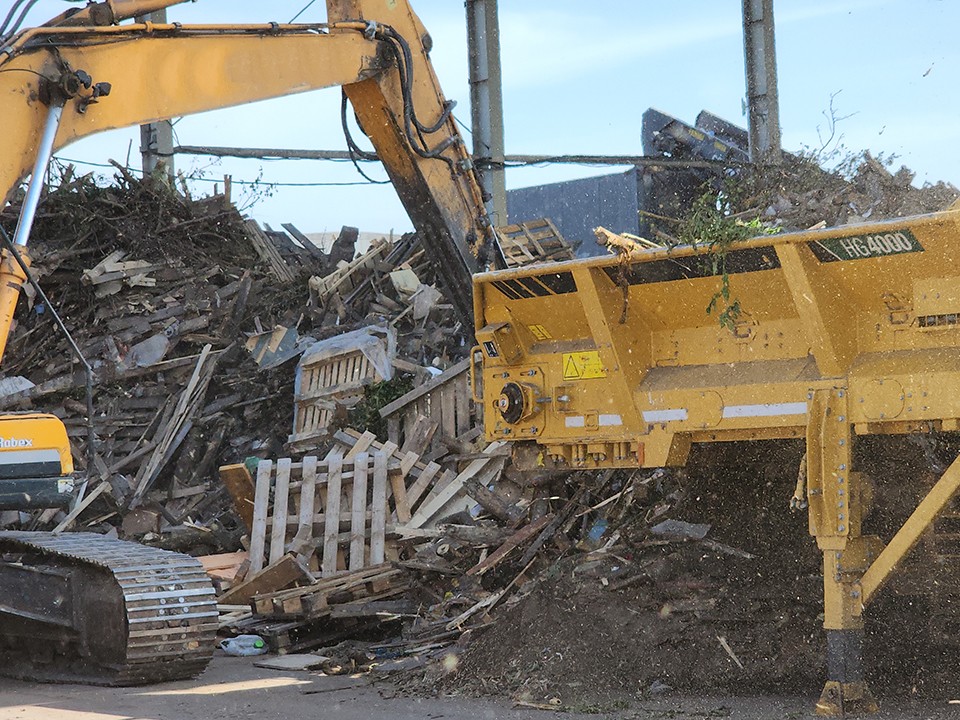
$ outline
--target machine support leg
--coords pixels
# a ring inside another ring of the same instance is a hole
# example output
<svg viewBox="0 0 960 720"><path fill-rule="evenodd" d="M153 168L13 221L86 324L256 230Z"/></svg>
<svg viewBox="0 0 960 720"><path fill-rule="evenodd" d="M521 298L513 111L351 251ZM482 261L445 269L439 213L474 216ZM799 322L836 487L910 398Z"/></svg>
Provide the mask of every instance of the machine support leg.
<svg viewBox="0 0 960 720"><path fill-rule="evenodd" d="M876 711L877 706L865 682L863 656L863 610L933 522L939 513L960 490L960 458L954 461L886 546L879 537L862 535L862 518L867 512L870 492L859 473L852 471L852 436L845 388L817 389L810 394L809 423L807 430L807 495L811 536L815 537L824 557L824 626L827 633L827 681L815 711L820 715L837 716Z"/></svg>
<svg viewBox="0 0 960 720"><path fill-rule="evenodd" d="M952 463L899 530L863 575L861 582L864 604L868 603L919 540L921 536L931 525L937 516L952 499L960 488L960 457Z"/></svg>
<svg viewBox="0 0 960 720"><path fill-rule="evenodd" d="M860 578L876 554L876 539L860 535L865 492L860 475L852 471L852 437L846 388L827 388L811 392L807 435L807 484L810 530L823 554L824 588L824 626L827 633L827 680L816 709L817 715L836 716L877 711L878 707L865 682L863 670L863 606Z"/></svg>
<svg viewBox="0 0 960 720"><path fill-rule="evenodd" d="M859 630L826 630L827 644L828 676L842 683L860 683L864 682L863 661L863 629Z"/></svg>

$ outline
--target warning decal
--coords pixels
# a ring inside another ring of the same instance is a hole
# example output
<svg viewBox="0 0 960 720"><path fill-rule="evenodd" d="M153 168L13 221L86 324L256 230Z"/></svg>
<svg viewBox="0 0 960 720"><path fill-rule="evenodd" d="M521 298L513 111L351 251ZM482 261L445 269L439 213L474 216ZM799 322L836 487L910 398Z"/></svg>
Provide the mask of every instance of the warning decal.
<svg viewBox="0 0 960 720"><path fill-rule="evenodd" d="M537 340L542 341L552 339L552 336L544 326L540 324L535 324L527 326Z"/></svg>
<svg viewBox="0 0 960 720"><path fill-rule="evenodd" d="M602 362L598 351L588 351L590 352L563 353L563 380L577 380L597 378L605 378L607 374Z"/></svg>

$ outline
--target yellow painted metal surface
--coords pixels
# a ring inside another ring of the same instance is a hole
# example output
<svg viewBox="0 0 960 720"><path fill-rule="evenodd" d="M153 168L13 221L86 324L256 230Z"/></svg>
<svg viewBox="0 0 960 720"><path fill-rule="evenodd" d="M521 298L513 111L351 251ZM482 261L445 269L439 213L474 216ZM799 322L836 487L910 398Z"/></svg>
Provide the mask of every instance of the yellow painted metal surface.
<svg viewBox="0 0 960 720"><path fill-rule="evenodd" d="M26 275L8 249L3 249L0 253L0 359L4 356L5 350L12 326L14 314L21 287L26 281ZM20 253L22 259L29 268L30 260L29 255L24 248Z"/></svg>
<svg viewBox="0 0 960 720"><path fill-rule="evenodd" d="M563 379L567 381L579 381L607 377L608 374L598 351L582 351L584 352L564 353L562 357Z"/></svg>
<svg viewBox="0 0 960 720"><path fill-rule="evenodd" d="M46 41L64 44L58 50L59 57L73 69L87 72L95 82L110 82L111 95L85 108L76 99L68 102L55 145L58 150L76 140L98 132L352 82L383 69L385 61L378 59L379 43L365 39L359 31L325 33L305 26L271 34L269 25L238 30L235 26L176 27L171 25L126 25L102 28L39 28L23 33L12 58L0 59L0 96L4 129L0 144L0 188L7 199L21 177L30 172L47 108L41 100L41 77L56 78L62 70L54 54L43 46Z"/></svg>
<svg viewBox="0 0 960 720"><path fill-rule="evenodd" d="M955 258L960 212L948 212L882 223L761 238L738 244L727 254L731 298L739 299L744 312L732 332L705 310L722 280L712 272L707 250L690 248L636 252L626 260L609 257L530 267L475 276L475 299L478 338L484 350L484 384L488 408L504 381L532 366L542 371L540 412L519 423L506 423L498 412L485 412L487 438L520 440L535 433L544 453L566 463L579 456L583 467L635 466L640 460L635 453L614 461L612 453L582 453L584 445L627 443L643 448L644 466L683 461L685 442L802 436L808 423L812 391L828 387L845 388L850 395L849 422L857 432L904 431L923 423L942 429L955 428L960 417L960 295L960 265ZM574 377L566 363L574 353L594 353L607 377ZM495 354L497 342L483 343L484 332L494 327L516 339L507 355Z"/></svg>
<svg viewBox="0 0 960 720"><path fill-rule="evenodd" d="M953 211L886 222L755 239L733 246L725 255L731 301L738 300L743 312L731 329L706 310L723 285L705 248L638 251L625 258L610 257L530 267L475 276L476 333L482 352L486 437L515 441L515 461L578 468L683 465L692 443L804 437L807 453L792 506L808 506L809 529L823 555L824 627L842 635L862 631L864 608L960 487L960 461L955 462L885 547L880 537L862 534L862 520L870 507L873 485L852 467L857 435L960 430L960 211ZM819 710L829 713L847 693L860 698L863 710L876 709L861 678L829 677ZM571 372L570 358L591 357L597 373ZM503 387L523 382L524 393L504 391L498 404L494 399ZM833 657L828 665L841 668L845 658Z"/></svg>
<svg viewBox="0 0 960 720"><path fill-rule="evenodd" d="M73 474L74 468L68 436L63 422L54 415L38 413L18 413L0 415L0 457L5 453L16 453L24 457L20 462L32 462L38 460L33 455L53 450L59 458L61 475Z"/></svg>

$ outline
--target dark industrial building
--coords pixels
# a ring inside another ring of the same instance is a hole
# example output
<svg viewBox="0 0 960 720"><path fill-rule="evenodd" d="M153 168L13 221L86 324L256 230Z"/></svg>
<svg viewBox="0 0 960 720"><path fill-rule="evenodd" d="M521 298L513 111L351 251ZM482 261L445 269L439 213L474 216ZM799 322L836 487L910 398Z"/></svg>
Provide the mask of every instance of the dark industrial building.
<svg viewBox="0 0 960 720"><path fill-rule="evenodd" d="M521 223L545 217L551 219L564 237L577 247L577 255L581 257L604 254L606 249L596 243L592 229L601 226L615 232L649 236L648 213L673 217L690 204L706 184L716 184L723 174L717 170L708 168L686 169L668 168L648 165L621 172L582 179L511 190L506 194L509 223ZM641 134L644 155L671 158L725 160L734 163L746 162L748 158L746 131L705 111L699 114L693 127L651 108L644 113Z"/></svg>

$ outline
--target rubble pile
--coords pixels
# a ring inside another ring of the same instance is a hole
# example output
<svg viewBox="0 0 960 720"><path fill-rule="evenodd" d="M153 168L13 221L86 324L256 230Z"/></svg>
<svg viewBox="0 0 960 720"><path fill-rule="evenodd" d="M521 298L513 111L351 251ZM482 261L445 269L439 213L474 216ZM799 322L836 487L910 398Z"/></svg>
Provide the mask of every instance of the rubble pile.
<svg viewBox="0 0 960 720"><path fill-rule="evenodd" d="M281 233L244 219L222 195L195 201L156 183L122 176L109 188L70 176L42 204L32 249L34 270L93 368L95 447L87 447L83 373L38 297L21 304L5 364L0 405L8 409L40 408L60 414L68 426L77 464L90 476L84 500L73 509L0 515L3 527L90 529L197 554L220 590L220 630L227 635L258 635L274 654L306 655L301 665L333 674L389 665L405 670L401 686L419 692L507 694L523 705L553 710L679 690L817 691L823 676L820 553L807 535L807 517L788 508L803 448L799 440L705 449L683 471L521 472L511 465L509 445L482 439L482 408L474 401L470 373L472 339L435 286L431 264L413 235L356 249L356 231L346 227L328 254L314 247L290 225ZM738 207L791 230L944 209L958 194L946 184L914 189L908 170L892 174L868 155L851 181L809 167ZM570 250L539 238L511 254L514 264ZM15 222L15 205L0 217L7 228ZM532 230L521 226L513 239L522 245Z"/></svg>
<svg viewBox="0 0 960 720"><path fill-rule="evenodd" d="M828 172L808 158L789 157L782 172L768 180L761 195L762 201L755 196L744 198L734 212L758 211L763 220L772 222L788 231L875 221L922 214L944 210L960 196L960 191L950 183L941 182L914 187L915 174L904 166L894 172L867 151L860 156L850 159L847 170Z"/></svg>
<svg viewBox="0 0 960 720"><path fill-rule="evenodd" d="M329 255L248 220L222 195L195 200L152 180L141 181L123 173L109 187L70 173L41 203L30 246L32 270L93 370L95 453L88 453L84 372L45 305L30 288L17 308L16 323L5 357L1 407L6 410L34 409L58 414L67 425L77 469L86 476L88 455L93 459L86 496L78 512L2 513L0 527L93 529L138 538L145 536L165 547L196 552L237 549L242 531L231 514L229 496L217 479L217 466L252 456L278 456L292 430L295 363L258 364L245 346L281 327L317 341L366 324L393 324L409 368L426 374L421 363L445 365L462 352L462 332L446 321L451 313L428 283L433 277L414 236L378 243L376 267L348 267L341 257L354 258L356 231L346 227ZM401 272L412 291L431 298L417 309L390 279L390 272ZM11 234L20 208L15 203L4 210L0 220ZM310 288L333 276L339 279L320 297ZM438 317L444 321L444 332L437 331Z"/></svg>
<svg viewBox="0 0 960 720"><path fill-rule="evenodd" d="M526 585L497 617L495 625L463 653L455 673L425 673L419 683L437 692L503 693L527 703L579 706L661 694L671 690L718 691L748 687L756 691L811 691L822 676L823 640L818 624L819 556L805 534L805 516L791 513L779 497L789 490L790 478L782 468L797 461L802 450L795 444L783 444L728 465L714 453L701 453L685 471L637 471L622 486L623 474L614 474L612 485L594 497L607 497L608 503L587 502L586 523L567 530L572 552L549 547L537 582Z"/></svg>

